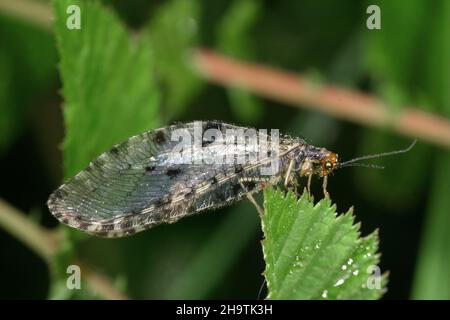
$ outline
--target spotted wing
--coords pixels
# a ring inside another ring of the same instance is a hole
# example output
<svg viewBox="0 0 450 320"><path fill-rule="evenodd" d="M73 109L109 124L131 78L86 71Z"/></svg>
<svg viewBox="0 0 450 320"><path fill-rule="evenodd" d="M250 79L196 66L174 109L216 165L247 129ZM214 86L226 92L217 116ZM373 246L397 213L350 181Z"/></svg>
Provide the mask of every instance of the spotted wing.
<svg viewBox="0 0 450 320"><path fill-rule="evenodd" d="M180 140L173 140L173 133L177 130L194 135L198 121L159 129L143 133L115 146L90 163L88 167L56 190L50 197L48 203L50 210L60 221L73 227L99 235L116 237L134 233L164 222L169 223L187 215L212 207L222 206L243 196L246 192L260 189L262 183L256 183L257 179L248 181L246 187L239 183L239 178L244 175L257 176L256 170L225 163L195 164L192 158L208 145L209 154L213 156L230 153L222 147L202 140L200 145L193 148L191 154L186 155L181 163L174 163L172 157ZM212 121L201 123L201 130L205 131L210 128L221 130L241 128L235 126ZM240 149L232 152L239 153Z"/></svg>

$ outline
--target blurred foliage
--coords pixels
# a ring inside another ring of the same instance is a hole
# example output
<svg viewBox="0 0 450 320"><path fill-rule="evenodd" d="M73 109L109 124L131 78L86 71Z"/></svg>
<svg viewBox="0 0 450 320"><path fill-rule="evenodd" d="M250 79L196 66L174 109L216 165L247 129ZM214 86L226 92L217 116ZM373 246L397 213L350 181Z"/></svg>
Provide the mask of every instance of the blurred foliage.
<svg viewBox="0 0 450 320"><path fill-rule="evenodd" d="M7 147L8 142L15 133L14 127L18 121L15 118L17 114L13 108L11 108L12 102L12 94L13 90L10 64L7 59L4 52L0 52L0 110L2 116L0 119L0 147L0 151Z"/></svg>
<svg viewBox="0 0 450 320"><path fill-rule="evenodd" d="M254 238L258 227L258 219L252 207L239 205L238 207L230 213L215 231L205 240L203 244L185 267L169 285L162 297L168 299L207 299L211 293L223 280L224 276L231 266L238 258L250 239ZM237 235L230 238L231 234Z"/></svg>
<svg viewBox="0 0 450 320"><path fill-rule="evenodd" d="M151 71L154 64L148 41L131 39L126 29L112 12L105 9L96 2L76 1L59 1L54 1L55 15L55 29L60 57L60 70L63 86L65 128L66 132L63 150L66 180L86 166L94 158L115 144L124 140L133 135L154 127L159 124L159 94ZM56 298L64 297L65 280L67 276L66 267L75 257L75 244L78 242L73 239L60 248L53 264L53 271L55 278L50 296ZM70 29L66 27L67 7L73 4L79 5L82 14L81 29ZM81 233L74 230L68 230L66 236L71 237ZM74 292L66 289L68 295Z"/></svg>
<svg viewBox="0 0 450 320"><path fill-rule="evenodd" d="M266 189L264 193L265 199L265 214L263 218L263 229L265 237L262 243L266 265L265 275L269 291L267 299L379 299L385 290L388 275L372 274L372 268L379 265L378 242L378 233L373 233L364 238L360 238L360 224L354 224L354 216L351 208L347 213L337 216L335 205L331 206L331 201L328 197L315 204L306 191L299 199L291 190L286 195L281 191L273 189Z"/></svg>
<svg viewBox="0 0 450 320"><path fill-rule="evenodd" d="M179 112L187 102L199 83L192 71L187 69L187 49L193 45L196 25L195 16L196 9L193 2L175 0L162 7L140 38L140 46L129 42L125 31L111 13L98 5L85 2L79 2L82 12L89 12L89 16L83 15L82 36L78 30L68 30L65 26L66 8L69 3L55 2L55 7L57 14L57 35L60 42L61 68L65 102L65 113L67 133L64 152L66 164L66 176L70 176L84 166L87 161L114 143L124 139L132 134L154 126L157 121L156 112L159 94L153 86L155 80L151 77L154 73L157 82L167 94L162 113L170 117ZM173 280L173 284L167 278L165 285L167 291L154 292L155 296L164 297L207 297L207 293L213 289L256 229L255 219L242 219L240 210L223 222L205 243L208 244L205 249L201 249L188 260L186 270ZM69 291L65 290L65 268L76 256L74 244L81 241L73 239L63 246L54 262L55 278L50 297L57 298L65 297L80 298L89 296L89 291L82 290L82 295L71 296ZM234 245L230 248L230 241L226 240L230 230L238 222L242 231L234 240ZM206 259L217 262L216 272L209 272L210 277L203 276L212 266L204 263ZM67 230L66 237L76 237L79 232L74 230ZM75 49L79 46L83 47L84 55L80 57ZM193 290L193 286L199 286L199 278L203 292ZM174 27L171 23L174 19L181 23ZM90 146L80 146L89 140ZM70 131L74 142L70 143ZM164 256L153 260L164 260ZM106 77L116 80L110 82ZM74 68L79 68L77 75ZM150 245L145 250L152 250ZM77 151L83 149L83 154ZM105 47L111 49L103 51Z"/></svg>
<svg viewBox="0 0 450 320"><path fill-rule="evenodd" d="M81 1L59 1L54 1L55 11L55 29L60 55L60 69L63 85L64 113L66 132L64 146L65 177L69 178L82 169L94 158L115 144L124 140L133 135L154 127L159 124L159 116L158 112L159 94L151 71L154 64L149 44L144 40L138 41L132 40L123 25L112 12L104 9L97 2ZM78 5L82 13L81 29L67 29L66 24L67 15L66 8L72 4Z"/></svg>
<svg viewBox="0 0 450 320"><path fill-rule="evenodd" d="M234 0L231 4L222 19L217 28L217 46L220 51L227 54L243 60L253 60L255 55L255 49L252 42L248 41L252 34L256 23L262 12L262 8L260 0ZM231 109L236 116L246 123L254 123L260 119L264 110L260 100L248 92L243 89L237 88L228 88L227 91Z"/></svg>
<svg viewBox="0 0 450 320"><path fill-rule="evenodd" d="M84 1L54 0L55 34L0 12L0 154L2 173L1 196L26 212L44 212L45 197L55 186L46 181L47 167L39 162L39 154L59 148L42 128L60 127L60 109L63 113L66 133L63 144L64 177L69 178L96 156L114 144L138 132L176 121L212 118L269 128L280 128L283 132L305 137L312 144L323 145L348 159L353 156L402 148L411 142L384 130L361 128L315 112L299 110L254 96L244 90L208 85L194 73L189 61L191 49L200 46L212 47L229 56L312 75L322 83L331 82L373 92L390 106L393 122L405 104L450 117L450 61L450 9L448 1L402 0L360 1L308 0L275 2L252 0L227 0L113 1ZM113 279L115 285L134 298L256 298L263 279L259 274L264 268L259 240L261 235L255 210L246 202L215 213L194 217L125 239L109 240L93 238L74 230L58 227L64 242L53 262L48 287L43 284L47 278L37 259L4 233L0 231L1 272L11 276L3 282L0 294L28 297L75 298L100 298L84 281L81 291L70 292L65 289L65 266L78 258ZM352 167L338 172L330 179L329 190L339 207L356 206L363 233L381 227L382 270L391 270L388 298L450 298L450 239L446 230L449 226L450 152L420 142L409 154L378 161L387 168L383 171ZM82 8L82 30L68 30L65 26L66 6L77 2ZM366 30L366 7L376 3L381 7L382 30ZM58 100L58 60L62 88L63 108ZM57 225L48 213L41 222L46 226ZM376 251L376 236L365 238ZM19 261L13 269L2 261ZM349 215L340 219L350 228ZM286 211L293 214L291 209L282 208L273 215ZM313 190L320 188L320 183L313 183Z"/></svg>
<svg viewBox="0 0 450 320"><path fill-rule="evenodd" d="M448 231L450 224L450 197L447 196L450 189L450 152L446 150L440 152L431 164L428 164L428 168L432 167L433 177L430 200L428 206L419 254L412 297L418 299L450 299L450 235ZM450 118L450 72L450 1L441 1L433 8L432 31L429 36L430 48L426 61L427 71L424 76L426 80L426 87L435 106L436 111Z"/></svg>
<svg viewBox="0 0 450 320"><path fill-rule="evenodd" d="M67 280L69 275L67 271L68 266L73 265L79 265L76 261L77 253L77 245L87 236L80 232L69 229L65 227L60 227L61 240L59 244L58 250L55 254L50 264L51 270L51 282L48 294L48 299L90 299L101 298L89 286L82 274L81 275L81 290L69 290L67 287ZM80 268L82 273L83 269Z"/></svg>
<svg viewBox="0 0 450 320"><path fill-rule="evenodd" d="M162 108L162 112L166 119L170 120L179 115L188 105L195 95L202 88L202 83L198 76L194 74L193 69L189 63L191 51L197 44L198 40L198 19L200 8L197 1L185 0L168 1L154 12L153 17L146 29L154 54L155 66L154 70L159 83L163 90Z"/></svg>
<svg viewBox="0 0 450 320"><path fill-rule="evenodd" d="M394 120L396 113L401 112L401 105L419 104L430 111L450 116L450 112L442 107L449 105L450 101L447 88L450 83L450 69L448 59L450 42L442 39L449 39L450 8L447 1L439 1L432 4L424 1L414 0L405 5L399 1L375 1L380 7L383 14L383 29L395 30L397 32L379 32L369 33L366 53L367 61L367 68L374 78L376 91L387 101L392 110ZM437 170L433 170L436 185L446 188L442 180L448 173L448 151L434 159L430 158L431 147L420 143L414 151L414 157L410 157L406 165L401 161L390 161L386 168L386 174L380 175L373 172L360 173L359 180L363 190L378 198L382 198L387 206L416 206L430 167L434 167L430 162L435 162ZM450 279L448 271L450 267L450 255L444 254L450 243L450 239L441 228L450 224L447 212L450 207L446 197L439 196L440 192L435 186L434 195L431 199L428 224L425 230L425 239L419 258L419 272L416 276L414 298L450 298ZM371 130L366 132L361 149L361 154L369 153L374 147L378 150L399 149L398 145L393 138L392 134Z"/></svg>
<svg viewBox="0 0 450 320"><path fill-rule="evenodd" d="M410 105L414 101L424 106L430 105L420 86L425 83L420 83L424 77L422 66L418 61L423 61L427 59L428 50L423 46L417 50L417 40L427 36L424 27L431 16L429 8L433 7L423 1L415 0L406 6L399 1L376 1L372 4L378 4L382 13L382 29L396 29L395 33L365 31L367 46L365 53L365 67L372 76L374 83L374 89L378 94L388 105L392 113L392 121L395 122L396 115L401 112L401 106ZM386 174L380 175L375 171L363 172L359 170L358 180L364 192L369 193L376 197L383 197L386 206L398 207L407 204L413 206L424 182L429 159L430 147L420 144L414 149L414 156L408 162L408 166L404 165L402 161L390 161L386 158ZM393 150L402 148L389 132L377 130L367 130L364 134L364 139L359 149L360 154L367 154L385 150ZM403 139L403 145L407 145L409 141ZM389 193L385 193L385 189L391 189ZM428 110L433 111L430 106Z"/></svg>
<svg viewBox="0 0 450 320"><path fill-rule="evenodd" d="M21 135L28 124L29 113L37 108L36 103L40 95L45 96L53 88L56 77L54 63L56 59L56 52L52 45L52 35L25 23L19 23L12 21L8 18L0 18L0 115L0 155L4 154L10 145ZM24 92L28 94L20 94Z"/></svg>

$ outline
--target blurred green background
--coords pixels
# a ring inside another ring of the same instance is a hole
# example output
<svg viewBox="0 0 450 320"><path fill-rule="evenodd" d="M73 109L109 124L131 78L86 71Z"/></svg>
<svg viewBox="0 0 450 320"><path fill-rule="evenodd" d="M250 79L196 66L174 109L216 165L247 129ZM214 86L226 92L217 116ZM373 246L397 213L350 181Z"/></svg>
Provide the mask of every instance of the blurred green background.
<svg viewBox="0 0 450 320"><path fill-rule="evenodd" d="M318 84L331 83L379 96L396 113L405 105L414 105L446 118L450 117L450 2L443 0L428 2L424 0L356 1L313 0L291 1L227 0L113 1L28 1L0 0L0 197L43 227L51 229L61 238L57 253L47 262L4 229L0 227L0 298L104 298L85 284L79 292L64 289L66 265L76 260L111 279L114 286L131 298L170 299L258 298L264 266L260 242L262 234L256 210L245 201L224 209L184 219L173 225L164 225L128 238L111 240L91 237L59 225L46 208L47 197L61 182L83 168L90 160L113 144L135 133L180 121L215 119L258 128L278 128L285 133L306 138L308 142L337 152L345 159L358 155L402 148L413 140L393 133L388 129L372 129L337 119L319 112L305 110L255 96L243 90L212 85L195 71L189 59L192 48L205 47L235 58L300 73ZM386 299L450 299L450 281L450 157L449 150L422 142L407 154L382 160L385 170L350 168L336 172L329 181L329 192L341 213L353 205L364 234L380 228L381 270L391 272ZM72 3L81 5L82 29L77 31L65 28L66 7ZM366 9L371 3L381 7L381 30L368 30ZM319 198L321 182L314 181L314 191ZM53 27L46 19L47 12L56 18Z"/></svg>

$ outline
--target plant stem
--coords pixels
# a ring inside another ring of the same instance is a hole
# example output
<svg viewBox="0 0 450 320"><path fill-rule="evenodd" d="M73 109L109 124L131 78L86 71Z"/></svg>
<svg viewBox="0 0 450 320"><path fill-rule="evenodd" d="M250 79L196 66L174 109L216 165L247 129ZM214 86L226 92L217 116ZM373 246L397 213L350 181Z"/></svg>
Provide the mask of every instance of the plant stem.
<svg viewBox="0 0 450 320"><path fill-rule="evenodd" d="M128 300L128 297L116 289L112 284L108 278L103 275L99 273L93 272L91 269L81 262L77 261L77 263L83 271L83 275L91 289L100 295L108 299L113 300Z"/></svg>
<svg viewBox="0 0 450 320"><path fill-rule="evenodd" d="M23 20L31 23L42 28L50 31L52 23L52 12L51 8L48 4L37 1L23 0L0 0L0 10L12 16L17 17Z"/></svg>
<svg viewBox="0 0 450 320"><path fill-rule="evenodd" d="M55 233L45 229L29 219L21 212L0 198L0 227L2 227L13 236L24 243L49 264L53 255L57 250L60 242ZM92 289L104 297L111 300L126 299L128 298L113 286L107 277L90 269L81 262L77 262L78 265L82 265L84 276L86 281Z"/></svg>
<svg viewBox="0 0 450 320"><path fill-rule="evenodd" d="M243 88L251 92L301 108L310 108L321 111L346 120L375 127L385 127L401 134L424 140L450 149L450 121L445 118L425 112L416 107L405 107L396 112L392 111L389 107L378 98L352 90L329 85L319 85L298 74L278 70L257 64L240 62L225 56L204 49L200 49L195 52L193 59L198 71L207 79L220 85Z"/></svg>
<svg viewBox="0 0 450 320"><path fill-rule="evenodd" d="M25 244L41 257L48 262L57 249L58 243L57 237L52 233L39 226L27 218L24 214L0 198L0 226L16 238L23 242Z"/></svg>
<svg viewBox="0 0 450 320"><path fill-rule="evenodd" d="M222 85L243 88L251 92L301 108L309 108L321 111L342 119L365 125L376 127L383 127L404 135L420 139L443 147L450 148L450 121L445 118L424 111L419 107L405 107L394 113L386 104L376 97L356 91L329 85L319 85L298 74L287 72L264 66L251 63L243 63L205 49L196 49L194 56L194 63L201 75L212 82ZM50 31L52 17L51 6L31 0L0 0L0 10L12 16L28 21L45 30Z"/></svg>

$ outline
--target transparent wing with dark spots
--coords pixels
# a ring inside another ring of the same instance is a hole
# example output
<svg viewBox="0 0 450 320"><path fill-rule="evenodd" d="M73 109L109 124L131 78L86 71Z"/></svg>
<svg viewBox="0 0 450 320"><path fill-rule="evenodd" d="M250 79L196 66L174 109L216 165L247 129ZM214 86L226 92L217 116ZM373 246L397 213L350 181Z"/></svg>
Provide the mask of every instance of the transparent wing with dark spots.
<svg viewBox="0 0 450 320"><path fill-rule="evenodd" d="M178 129L186 130L192 137L196 123L192 122L154 130L135 136L116 146L96 159L86 168L54 192L49 198L48 205L53 214L63 222L80 229L100 234L115 236L132 233L163 222L172 222L186 215L214 206L221 206L246 193L236 179L244 173L242 167L238 167L237 172L234 164L191 164L188 158L184 160L189 163L171 164L174 147L179 144L178 140L173 141L172 133ZM224 132L228 129L246 129L218 122L209 121L202 123L201 130L216 129ZM209 152L213 156L231 152L218 145L210 144ZM193 155L197 153L212 141L206 141L192 150ZM232 181L225 176L232 175L236 178ZM241 150L233 150L238 154ZM218 189L217 195L213 192ZM252 185L253 189L258 185Z"/></svg>

